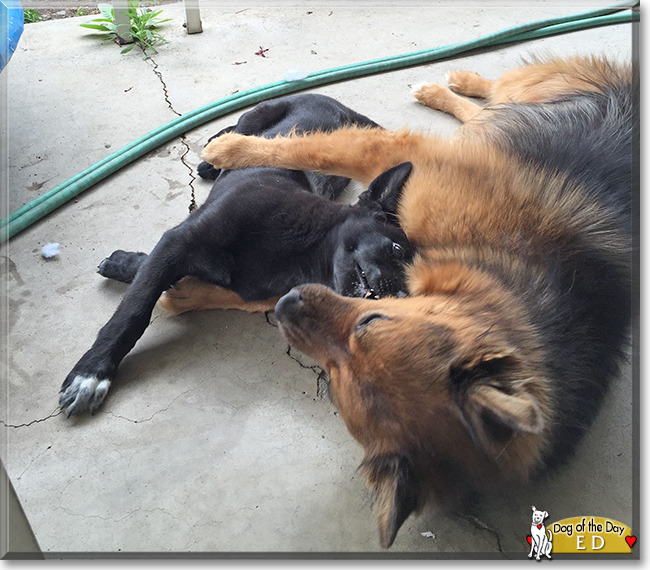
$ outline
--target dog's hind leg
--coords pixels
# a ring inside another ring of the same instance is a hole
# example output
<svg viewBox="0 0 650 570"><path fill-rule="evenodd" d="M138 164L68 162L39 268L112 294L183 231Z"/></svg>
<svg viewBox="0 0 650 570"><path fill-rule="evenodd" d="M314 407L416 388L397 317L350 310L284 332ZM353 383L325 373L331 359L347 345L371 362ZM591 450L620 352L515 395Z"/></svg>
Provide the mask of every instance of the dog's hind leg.
<svg viewBox="0 0 650 570"><path fill-rule="evenodd" d="M178 227L165 233L150 255L144 260L116 311L106 325L100 330L94 343L74 367L63 383L59 402L61 407L68 416L81 414L88 411L93 413L98 409L105 397L115 376L120 363L142 335L149 323L152 311L162 292L189 272L184 265L188 245L183 238L182 228Z"/></svg>
<svg viewBox="0 0 650 570"><path fill-rule="evenodd" d="M545 544L544 553L547 557L549 559L551 559L552 541L552 534L550 530L546 528L545 540Z"/></svg>
<svg viewBox="0 0 650 570"><path fill-rule="evenodd" d="M274 309L279 297L272 298L265 300L246 302L234 292L192 277L185 277L164 293L159 301L159 306L173 314L178 314L189 311L215 309L237 309L252 312L265 312Z"/></svg>
<svg viewBox="0 0 650 570"><path fill-rule="evenodd" d="M452 115L464 123L473 118L483 110L482 107L454 93L448 88L442 85L436 83L420 84L413 87L413 96L420 102L433 109L442 111Z"/></svg>
<svg viewBox="0 0 650 570"><path fill-rule="evenodd" d="M389 131L378 128L345 127L328 133L314 133L269 139L229 133L212 141L204 148L203 157L206 161L221 168L232 169L260 166L271 166L291 169L312 171L355 179L367 185L381 173L401 163L414 160L414 156L419 154L425 137L407 130ZM430 149L432 137L427 137L427 143Z"/></svg>

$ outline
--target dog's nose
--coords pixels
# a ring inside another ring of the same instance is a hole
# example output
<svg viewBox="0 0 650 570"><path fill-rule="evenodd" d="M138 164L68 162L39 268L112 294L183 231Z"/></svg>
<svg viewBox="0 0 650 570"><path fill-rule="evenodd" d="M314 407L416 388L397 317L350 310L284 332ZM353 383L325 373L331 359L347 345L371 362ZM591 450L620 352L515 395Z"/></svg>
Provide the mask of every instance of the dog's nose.
<svg viewBox="0 0 650 570"><path fill-rule="evenodd" d="M296 315L303 305L303 299L298 289L294 288L278 300L275 309L275 317L281 322L289 320Z"/></svg>

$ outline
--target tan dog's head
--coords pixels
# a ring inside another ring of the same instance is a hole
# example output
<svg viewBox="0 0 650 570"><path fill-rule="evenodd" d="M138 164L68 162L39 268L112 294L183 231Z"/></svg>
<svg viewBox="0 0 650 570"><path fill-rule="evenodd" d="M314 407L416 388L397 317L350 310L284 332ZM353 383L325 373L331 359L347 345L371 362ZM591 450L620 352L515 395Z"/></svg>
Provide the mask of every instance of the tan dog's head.
<svg viewBox="0 0 650 570"><path fill-rule="evenodd" d="M523 341L523 331L517 330L516 319L498 317L478 301L472 305L444 295L372 300L341 297L322 285L308 285L295 288L277 302L276 313L282 333L291 345L318 361L330 373L332 398L352 435L364 446L365 456L361 467L374 494L381 546L389 547L405 519L430 499L442 506L449 506L468 486L483 485L496 478L524 480L539 458L548 421L547 399L533 345Z"/></svg>

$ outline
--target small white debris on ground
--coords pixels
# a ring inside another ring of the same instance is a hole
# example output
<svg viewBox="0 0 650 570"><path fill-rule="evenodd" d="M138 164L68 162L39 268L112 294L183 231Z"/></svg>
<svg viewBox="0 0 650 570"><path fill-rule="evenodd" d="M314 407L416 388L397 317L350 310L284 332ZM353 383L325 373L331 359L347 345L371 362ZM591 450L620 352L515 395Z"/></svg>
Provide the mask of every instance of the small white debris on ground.
<svg viewBox="0 0 650 570"><path fill-rule="evenodd" d="M59 254L60 252L60 243L49 243L42 247L42 256L49 259Z"/></svg>
<svg viewBox="0 0 650 570"><path fill-rule="evenodd" d="M308 74L302 70L297 68L295 69L291 69L286 72L284 79L288 82L296 81L301 80L306 78Z"/></svg>
<svg viewBox="0 0 650 570"><path fill-rule="evenodd" d="M436 536L433 532L429 531L425 532L420 533L422 537L435 539L436 537Z"/></svg>

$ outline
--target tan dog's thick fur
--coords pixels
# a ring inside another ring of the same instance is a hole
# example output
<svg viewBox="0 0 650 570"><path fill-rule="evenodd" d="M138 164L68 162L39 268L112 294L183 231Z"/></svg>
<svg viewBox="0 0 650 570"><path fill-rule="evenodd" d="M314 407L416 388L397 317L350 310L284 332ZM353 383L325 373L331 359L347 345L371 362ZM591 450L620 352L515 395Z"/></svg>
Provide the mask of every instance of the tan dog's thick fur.
<svg viewBox="0 0 650 570"><path fill-rule="evenodd" d="M266 139L227 134L207 145L203 155L206 161L227 169L264 165L317 171L356 179L366 184L387 169L408 160L414 166L398 207L398 219L418 254L408 269L409 298L372 300L342 298L323 286L303 285L282 298L275 309L283 333L293 346L313 357L330 372L333 398L351 433L365 448L363 470L375 495L381 545L389 547L405 518L428 502L454 507L469 488L488 489L498 481L523 481L568 459L592 420L625 349L631 312L631 188L634 181L633 157L638 148L638 79L630 67L595 58L535 61L492 82L462 71L449 74L450 87L462 94L488 98L486 110L433 83L416 89L415 96L424 104L452 113L467 124L450 140L403 130L395 132L352 127L325 134Z"/></svg>

